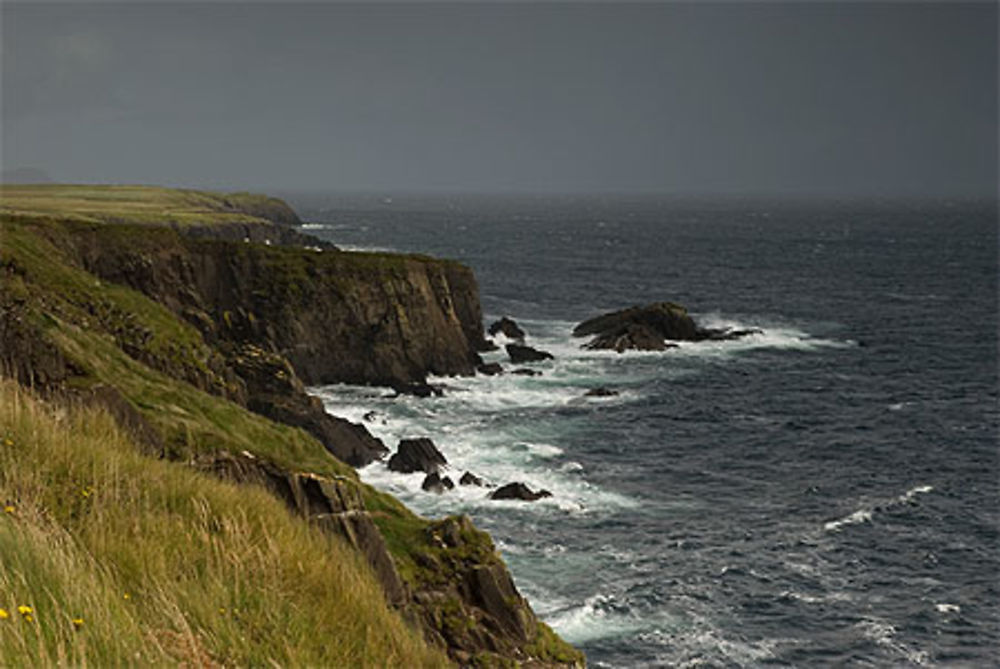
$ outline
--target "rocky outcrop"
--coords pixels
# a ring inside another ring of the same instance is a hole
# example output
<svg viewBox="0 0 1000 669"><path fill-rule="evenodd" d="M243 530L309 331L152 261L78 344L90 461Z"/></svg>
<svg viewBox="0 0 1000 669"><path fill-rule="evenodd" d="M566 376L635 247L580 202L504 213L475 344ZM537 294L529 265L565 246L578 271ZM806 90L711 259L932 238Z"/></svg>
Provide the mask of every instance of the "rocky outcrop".
<svg viewBox="0 0 1000 669"><path fill-rule="evenodd" d="M596 387L598 388L593 388L584 393L584 397L610 397L620 395L619 391L614 390L604 387Z"/></svg>
<svg viewBox="0 0 1000 669"><path fill-rule="evenodd" d="M392 471L402 473L425 472L429 474L438 472L439 468L447 464L446 458L436 447L432 440L428 438L416 438L414 439L404 439L399 442L397 452L388 460L388 468Z"/></svg>
<svg viewBox="0 0 1000 669"><path fill-rule="evenodd" d="M502 365L499 363L494 362L480 365L476 368L478 372L484 375L490 376L501 375L504 371Z"/></svg>
<svg viewBox="0 0 1000 669"><path fill-rule="evenodd" d="M602 315L580 323L573 331L574 337L595 336L583 347L590 349L608 349L620 352L630 349L660 351L676 346L671 341L729 340L760 332L757 330L737 330L702 328L697 325L684 307L670 302L660 302L644 306L636 306Z"/></svg>
<svg viewBox="0 0 1000 669"><path fill-rule="evenodd" d="M500 320L496 321L489 326L488 331L489 335L494 336L501 334L510 339L523 343L526 333L514 320L504 315Z"/></svg>
<svg viewBox="0 0 1000 669"><path fill-rule="evenodd" d="M288 507L311 521L344 538L362 554L371 566L383 588L389 602L397 606L404 605L409 595L382 536L366 509L357 483L345 478L322 477L311 473L291 472L246 453L234 455L226 452L221 452L211 457L204 457L194 461L196 467L235 482L261 484L282 499Z"/></svg>
<svg viewBox="0 0 1000 669"><path fill-rule="evenodd" d="M517 344L507 344L505 348L512 362L516 364L541 361L553 359L552 354L534 348L529 346Z"/></svg>
<svg viewBox="0 0 1000 669"><path fill-rule="evenodd" d="M526 484L519 482L513 482L500 487L490 494L489 498L495 500L512 500L533 501L552 496L551 492L543 489L538 491L533 491Z"/></svg>

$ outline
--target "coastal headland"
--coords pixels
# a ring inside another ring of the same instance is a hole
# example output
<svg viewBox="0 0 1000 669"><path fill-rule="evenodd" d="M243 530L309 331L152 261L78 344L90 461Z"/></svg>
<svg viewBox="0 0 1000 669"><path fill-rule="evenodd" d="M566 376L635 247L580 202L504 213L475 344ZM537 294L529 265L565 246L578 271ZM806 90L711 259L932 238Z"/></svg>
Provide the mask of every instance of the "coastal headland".
<svg viewBox="0 0 1000 669"><path fill-rule="evenodd" d="M302 234L296 212L276 198L138 186L0 186L0 365L2 393L0 491L9 510L0 521L0 548L5 564L18 564L23 552L67 555L86 575L64 573L55 567L38 576L34 593L26 575L0 589L32 609L30 626L0 630L0 648L12 652L42 647L50 659L101 664L127 657L213 664L295 664L523 666L583 665L583 656L540 622L518 590L488 535L461 516L432 521L416 516L395 499L362 483L354 469L389 453L363 426L328 415L305 385L345 382L418 390L429 375L473 375L486 346L475 276L460 263L415 255L346 252ZM76 610L111 594L118 598L89 621ZM103 626L119 642L87 643L84 635ZM122 593L143 593L142 604L121 604ZM327 571L357 588L331 587ZM82 580L92 584L85 593L68 583ZM315 581L325 587L304 594L302 587ZM0 598L4 613L20 605Z"/></svg>

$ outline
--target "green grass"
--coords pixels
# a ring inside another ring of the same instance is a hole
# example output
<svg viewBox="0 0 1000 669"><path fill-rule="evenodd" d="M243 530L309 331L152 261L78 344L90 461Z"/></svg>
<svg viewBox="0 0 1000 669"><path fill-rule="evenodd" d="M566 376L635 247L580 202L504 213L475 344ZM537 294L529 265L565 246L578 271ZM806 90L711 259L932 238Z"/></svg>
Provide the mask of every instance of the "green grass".
<svg viewBox="0 0 1000 669"><path fill-rule="evenodd" d="M109 223L201 225L219 223L269 223L264 217L269 211L290 211L284 203L274 198L248 193L225 194L212 192L136 185L93 185L40 184L36 185L0 185L0 213L31 215L71 217L76 220Z"/></svg>
<svg viewBox="0 0 1000 669"><path fill-rule="evenodd" d="M386 606L383 593L357 554L342 542L291 516L281 503L261 489L223 483L178 465L143 457L107 414L97 410L54 411L9 382L0 381L0 493L6 509L0 517L0 609L0 653L5 665L201 665L212 663L235 666L444 666L447 659L431 649ZM26 616L17 612L19 605L32 608Z"/></svg>

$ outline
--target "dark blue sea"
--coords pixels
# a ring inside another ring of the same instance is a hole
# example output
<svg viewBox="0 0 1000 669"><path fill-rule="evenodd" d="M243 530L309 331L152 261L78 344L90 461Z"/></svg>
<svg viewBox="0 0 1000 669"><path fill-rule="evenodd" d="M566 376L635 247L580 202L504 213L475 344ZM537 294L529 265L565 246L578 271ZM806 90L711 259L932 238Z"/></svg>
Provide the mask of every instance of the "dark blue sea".
<svg viewBox="0 0 1000 669"><path fill-rule="evenodd" d="M331 412L357 420L368 410L378 412L369 428L392 447L400 437L431 436L448 458L455 478L467 469L497 484L515 480L552 491L554 497L534 503L488 501L482 489L462 487L440 496L420 491L421 475L396 475L377 462L361 475L427 516L466 512L493 535L519 586L543 619L586 653L592 666L991 666L1000 663L1000 527L997 358L997 224L995 203L535 198L330 198L292 198L311 222L308 230L345 248L411 251L462 260L477 273L487 322L508 314L528 331L528 343L557 356L536 366L543 375L437 379L448 387L442 399L386 399L384 391L343 385L316 389ZM574 323L610 310L666 299L682 303L702 325L761 328L761 333L738 341L692 343L658 353L590 352L569 335ZM611 398L583 397L594 386L620 392Z"/></svg>

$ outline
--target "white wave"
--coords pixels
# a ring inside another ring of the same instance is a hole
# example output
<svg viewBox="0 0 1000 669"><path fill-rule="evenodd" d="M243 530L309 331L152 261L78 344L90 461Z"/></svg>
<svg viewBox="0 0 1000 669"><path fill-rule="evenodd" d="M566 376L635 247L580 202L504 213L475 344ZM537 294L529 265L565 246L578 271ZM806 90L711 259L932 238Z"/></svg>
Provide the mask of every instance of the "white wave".
<svg viewBox="0 0 1000 669"><path fill-rule="evenodd" d="M889 500L860 509L842 518L824 523L824 530L828 532L837 531L846 526L872 522L875 511L882 511L903 504L912 504L918 495L927 494L934 490L934 486L922 484L907 490L904 494Z"/></svg>
<svg viewBox="0 0 1000 669"><path fill-rule="evenodd" d="M961 611L961 607L957 605L948 603L936 603L935 606L936 610L941 613L958 613Z"/></svg>
<svg viewBox="0 0 1000 669"><path fill-rule="evenodd" d="M903 495L898 498L901 503L908 503L914 500L917 495L930 493L935 489L930 485L920 485L909 490Z"/></svg>
<svg viewBox="0 0 1000 669"><path fill-rule="evenodd" d="M865 619L853 626L860 632L862 636L892 651L912 665L926 665L930 658L928 652L911 648L896 638L897 631L895 627L884 620L874 619Z"/></svg>
<svg viewBox="0 0 1000 669"><path fill-rule="evenodd" d="M320 230L329 229L333 227L328 224L324 223L305 223L298 226L303 230Z"/></svg>
<svg viewBox="0 0 1000 669"><path fill-rule="evenodd" d="M599 639L619 637L642 630L648 623L635 617L623 614L615 610L613 597L602 594L596 594L586 599L582 604L570 606L562 610L543 616L546 622L561 636L570 643L578 644Z"/></svg>
<svg viewBox="0 0 1000 669"><path fill-rule="evenodd" d="M838 531L845 526L864 523L871 523L874 512L870 509L862 509L840 519L828 522L824 524L824 531Z"/></svg>

